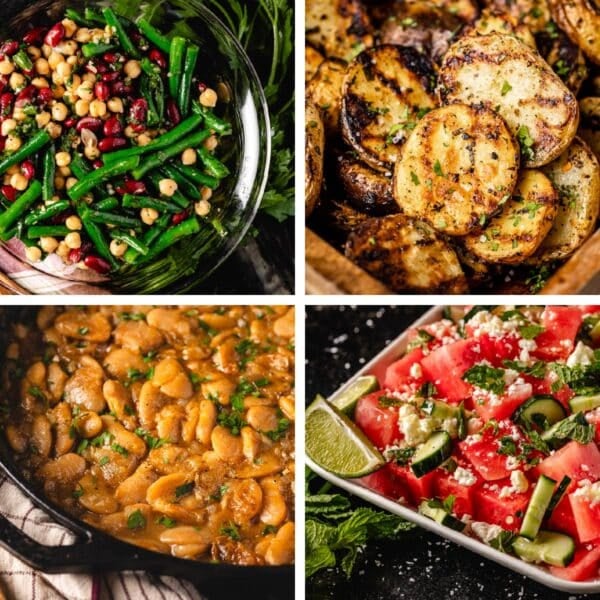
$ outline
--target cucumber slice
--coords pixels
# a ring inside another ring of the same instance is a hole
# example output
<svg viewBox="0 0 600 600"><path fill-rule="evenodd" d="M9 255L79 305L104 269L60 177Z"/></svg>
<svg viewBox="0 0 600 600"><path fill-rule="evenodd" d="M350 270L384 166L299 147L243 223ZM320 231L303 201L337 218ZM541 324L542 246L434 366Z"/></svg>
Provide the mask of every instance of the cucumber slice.
<svg viewBox="0 0 600 600"><path fill-rule="evenodd" d="M528 562L539 563L543 562L555 566L563 567L568 565L573 559L575 551L575 544L572 538L567 535L555 532L541 530L535 540L531 541L523 537L517 537L513 542L513 549L520 558Z"/></svg>
<svg viewBox="0 0 600 600"><path fill-rule="evenodd" d="M576 396L569 400L569 405L571 409L574 413L579 412L586 412L594 409L600 406L600 393L595 395L585 396Z"/></svg>
<svg viewBox="0 0 600 600"><path fill-rule="evenodd" d="M531 540L535 539L552 498L556 481L542 474L537 483L529 502L520 531L520 535Z"/></svg>
<svg viewBox="0 0 600 600"><path fill-rule="evenodd" d="M564 476L554 492L545 514L544 519L548 519L557 505L560 501L568 487L571 482L571 478L567 476Z"/></svg>
<svg viewBox="0 0 600 600"><path fill-rule="evenodd" d="M465 523L455 517L441 507L431 506L429 501L426 500L421 502L418 508L419 513L445 526L458 531L462 531L465 527Z"/></svg>
<svg viewBox="0 0 600 600"><path fill-rule="evenodd" d="M456 407L451 406L444 402L429 398L424 400L420 407L420 410L427 415L440 419L456 418L458 412Z"/></svg>
<svg viewBox="0 0 600 600"><path fill-rule="evenodd" d="M547 395L537 395L523 403L515 412L513 418L520 423L524 425L532 424L540 426L546 422L550 426L566 417L567 415L565 410L561 403L551 396Z"/></svg>
<svg viewBox="0 0 600 600"><path fill-rule="evenodd" d="M451 438L447 432L443 431L438 431L433 433L427 441L418 448L413 457L411 467L413 472L417 477L421 477L441 465L444 461L450 457L452 448Z"/></svg>
<svg viewBox="0 0 600 600"><path fill-rule="evenodd" d="M339 410L346 414L351 415L359 399L368 394L379 389L378 379L375 376L369 375L359 377L349 386L346 389L330 398L329 402Z"/></svg>

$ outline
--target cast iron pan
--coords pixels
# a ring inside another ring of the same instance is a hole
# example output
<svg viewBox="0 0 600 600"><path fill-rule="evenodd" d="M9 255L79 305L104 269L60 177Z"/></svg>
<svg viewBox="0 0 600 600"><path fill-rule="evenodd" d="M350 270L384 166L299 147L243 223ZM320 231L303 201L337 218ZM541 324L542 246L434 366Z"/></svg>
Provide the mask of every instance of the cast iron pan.
<svg viewBox="0 0 600 600"><path fill-rule="evenodd" d="M14 461L13 452L2 433L0 433L0 469L40 508L46 512L56 521L77 535L77 541L71 546L45 546L33 540L0 514L0 545L31 567L46 573L71 573L119 570L124 571L145 570L157 575L167 575L184 578L196 584L199 590L210 599L230 599L233 594L243 591L244 597L265 600L289 599L294 597L293 566L270 567L266 566L242 566L186 560L147 550L118 540L73 517L49 500L31 483L25 480ZM32 323L39 307L5 308L0 311L0 356L4 356L4 349L8 341L9 323Z"/></svg>

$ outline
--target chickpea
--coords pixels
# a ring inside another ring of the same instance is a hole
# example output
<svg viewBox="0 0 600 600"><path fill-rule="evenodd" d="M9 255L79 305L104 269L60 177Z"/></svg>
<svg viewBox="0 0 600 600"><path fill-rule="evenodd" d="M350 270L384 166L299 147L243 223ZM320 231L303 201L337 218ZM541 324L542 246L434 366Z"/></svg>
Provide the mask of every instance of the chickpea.
<svg viewBox="0 0 600 600"><path fill-rule="evenodd" d="M74 177L68 177L65 182L65 188L68 190L75 185L78 181L78 179Z"/></svg>
<svg viewBox="0 0 600 600"><path fill-rule="evenodd" d="M27 117L22 107L15 107L13 110L13 118L18 121L24 121Z"/></svg>
<svg viewBox="0 0 600 600"><path fill-rule="evenodd" d="M22 143L21 138L13 134L9 134L6 139L5 146L5 150L12 151L16 151L21 147Z"/></svg>
<svg viewBox="0 0 600 600"><path fill-rule="evenodd" d="M60 167L68 166L71 162L71 155L67 152L63 151L59 151L55 156L56 165Z"/></svg>
<svg viewBox="0 0 600 600"><path fill-rule="evenodd" d="M203 143L203 147L209 151L211 151L215 149L218 145L218 138L214 135L210 135Z"/></svg>
<svg viewBox="0 0 600 600"><path fill-rule="evenodd" d="M31 84L35 86L36 88L40 89L49 87L49 84L46 78L42 77L37 77L32 79Z"/></svg>
<svg viewBox="0 0 600 600"><path fill-rule="evenodd" d="M60 63L64 62L64 57L60 54L58 52L52 51L50 55L47 60L49 66L54 72Z"/></svg>
<svg viewBox="0 0 600 600"><path fill-rule="evenodd" d="M82 223L79 217L72 215L66 219L65 224L68 229L77 231L82 229Z"/></svg>
<svg viewBox="0 0 600 600"><path fill-rule="evenodd" d="M43 251L49 254L54 252L58 248L59 244L58 240L55 239L57 238L44 236L40 238L39 243Z"/></svg>
<svg viewBox="0 0 600 600"><path fill-rule="evenodd" d="M188 148L183 151L181 158L182 165L192 165L196 163L197 159L196 151L192 148Z"/></svg>
<svg viewBox="0 0 600 600"><path fill-rule="evenodd" d="M0 75L8 75L12 74L15 68L14 64L12 63L8 57L5 57L4 60L0 61Z"/></svg>
<svg viewBox="0 0 600 600"><path fill-rule="evenodd" d="M76 93L81 99L89 102L94 99L93 87L90 82L84 82L76 88Z"/></svg>
<svg viewBox="0 0 600 600"><path fill-rule="evenodd" d="M73 20L68 18L64 18L61 22L65 30L65 36L68 38L72 37L78 29L77 25Z"/></svg>
<svg viewBox="0 0 600 600"><path fill-rule="evenodd" d="M75 232L71 232L65 236L64 240L67 246L71 249L77 249L81 247L81 237L79 233Z"/></svg>
<svg viewBox="0 0 600 600"><path fill-rule="evenodd" d="M208 187L204 186L203 186L200 191L200 196L201 200L208 201L212 197L213 193L212 189Z"/></svg>
<svg viewBox="0 0 600 600"><path fill-rule="evenodd" d="M84 150L84 154L88 159L92 160L98 158L100 155L100 150L95 146L86 146Z"/></svg>
<svg viewBox="0 0 600 600"><path fill-rule="evenodd" d="M107 111L107 107L105 102L98 100L94 100L90 102L89 109L90 116L95 117L101 117L105 115Z"/></svg>
<svg viewBox="0 0 600 600"><path fill-rule="evenodd" d="M201 201L196 202L194 206L196 215L201 216L201 217L205 216L210 212L211 206L209 202L204 200L199 200Z"/></svg>
<svg viewBox="0 0 600 600"><path fill-rule="evenodd" d="M13 119L9 118L2 122L2 123L0 127L0 131L1 135L5 137L17 127L17 123L15 119Z"/></svg>
<svg viewBox="0 0 600 600"><path fill-rule="evenodd" d="M70 80L70 83L69 90L72 95L77 95L76 91L81 84L82 80L80 76L76 74L73 74Z"/></svg>
<svg viewBox="0 0 600 600"><path fill-rule="evenodd" d="M38 126L38 128L42 128L48 124L51 118L51 114L50 113L46 111L42 111L41 113L36 114L35 119Z"/></svg>
<svg viewBox="0 0 600 600"><path fill-rule="evenodd" d="M36 72L41 75L48 75L50 71L50 69L49 62L44 58L40 57L34 63Z"/></svg>
<svg viewBox="0 0 600 600"><path fill-rule="evenodd" d="M108 101L108 108L111 112L116 113L122 113L124 110L123 104L121 99L116 97L114 98L110 98Z"/></svg>
<svg viewBox="0 0 600 600"><path fill-rule="evenodd" d="M60 102L55 102L51 109L52 118L56 121L63 121L67 118L68 114L68 108L64 103Z"/></svg>
<svg viewBox="0 0 600 600"><path fill-rule="evenodd" d="M74 55L73 56L69 56L65 61L73 67L75 67L78 63L78 57Z"/></svg>
<svg viewBox="0 0 600 600"><path fill-rule="evenodd" d="M57 190L61 190L65 188L65 178L61 176L56 176L54 179L54 183L55 187Z"/></svg>
<svg viewBox="0 0 600 600"><path fill-rule="evenodd" d="M70 167L66 166L62 167L60 167L58 168L58 172L61 176L65 177L69 177L71 175L71 171Z"/></svg>
<svg viewBox="0 0 600 600"><path fill-rule="evenodd" d="M81 43L88 43L91 39L91 33L89 28L81 27L75 33L73 39Z"/></svg>
<svg viewBox="0 0 600 600"><path fill-rule="evenodd" d="M58 246L55 252L58 256L64 259L66 259L69 254L70 250L69 248L64 241L60 241Z"/></svg>
<svg viewBox="0 0 600 600"><path fill-rule="evenodd" d="M73 40L66 40L56 45L54 49L61 54L69 56L73 55L77 52L78 46L77 42Z"/></svg>
<svg viewBox="0 0 600 600"><path fill-rule="evenodd" d="M53 89L53 97L56 99L60 99L65 95L66 91L64 86L60 85L55 85Z"/></svg>
<svg viewBox="0 0 600 600"><path fill-rule="evenodd" d="M127 138L131 138L136 137L137 133L136 133L131 125L127 125L124 131L124 133Z"/></svg>
<svg viewBox="0 0 600 600"><path fill-rule="evenodd" d="M140 217L143 223L147 225L151 225L155 222L159 215L158 210L151 208L142 208L140 212Z"/></svg>
<svg viewBox="0 0 600 600"><path fill-rule="evenodd" d="M117 257L121 257L127 251L128 245L120 240L113 239L110 244L110 251L113 256Z"/></svg>
<svg viewBox="0 0 600 600"><path fill-rule="evenodd" d="M141 67L139 61L135 60L129 60L124 65L123 69L126 75L132 79L139 77L141 73Z"/></svg>
<svg viewBox="0 0 600 600"><path fill-rule="evenodd" d="M10 87L15 91L20 89L24 87L26 82L25 78L22 74L17 72L13 72L10 76L9 83Z"/></svg>
<svg viewBox="0 0 600 600"><path fill-rule="evenodd" d="M16 190L21 191L25 190L28 186L28 180L23 174L19 173L11 176L10 185L16 189Z"/></svg>
<svg viewBox="0 0 600 600"><path fill-rule="evenodd" d="M57 123L51 122L49 122L46 126L46 130L53 139L57 138L61 135L62 131L62 126Z"/></svg>
<svg viewBox="0 0 600 600"><path fill-rule="evenodd" d="M34 60L36 60L41 57L41 50L38 48L34 46L28 46L26 50L27 54Z"/></svg>
<svg viewBox="0 0 600 600"><path fill-rule="evenodd" d="M52 52L53 51L52 47L47 44L44 43L41 48L42 54L45 58L48 58Z"/></svg>
<svg viewBox="0 0 600 600"><path fill-rule="evenodd" d="M40 248L36 246L26 247L25 254L28 260L32 262L36 262L40 261L42 256L42 252Z"/></svg>
<svg viewBox="0 0 600 600"><path fill-rule="evenodd" d="M92 86L96 81L96 77L93 73L87 72L82 76L82 81L92 83Z"/></svg>
<svg viewBox="0 0 600 600"><path fill-rule="evenodd" d="M136 141L139 146L145 146L149 144L152 140L152 138L148 135L146 133L142 133L137 137Z"/></svg>
<svg viewBox="0 0 600 600"><path fill-rule="evenodd" d="M159 181L159 190L161 194L170 197L174 195L178 188L177 183L172 179L168 178L164 178Z"/></svg>
<svg viewBox="0 0 600 600"><path fill-rule="evenodd" d="M215 107L218 99L217 94L213 89L207 88L201 93L199 97L199 101L202 106L209 107Z"/></svg>
<svg viewBox="0 0 600 600"><path fill-rule="evenodd" d="M75 111L76 115L82 117L87 115L89 111L89 102L86 100L81 99L76 101L75 106Z"/></svg>
<svg viewBox="0 0 600 600"><path fill-rule="evenodd" d="M61 77L63 81L67 80L71 76L72 72L72 66L65 61L58 63L55 71L57 75Z"/></svg>

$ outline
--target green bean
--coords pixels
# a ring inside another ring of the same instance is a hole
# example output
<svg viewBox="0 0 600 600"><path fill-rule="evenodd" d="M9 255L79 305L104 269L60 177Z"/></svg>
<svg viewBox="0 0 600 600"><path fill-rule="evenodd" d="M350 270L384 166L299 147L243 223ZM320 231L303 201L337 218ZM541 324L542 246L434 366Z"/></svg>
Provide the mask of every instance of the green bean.
<svg viewBox="0 0 600 600"><path fill-rule="evenodd" d="M22 70L29 71L33 69L33 64L30 58L24 50L20 49L12 58L14 63Z"/></svg>
<svg viewBox="0 0 600 600"><path fill-rule="evenodd" d="M196 184L214 189L218 187L219 183L219 179L210 175L208 175L191 166L174 163L173 167L183 175Z"/></svg>
<svg viewBox="0 0 600 600"><path fill-rule="evenodd" d="M148 101L148 110L147 125L154 126L161 122L164 114L164 88L162 78L160 75L160 69L145 56L141 62L142 73L140 84L140 90L142 94Z"/></svg>
<svg viewBox="0 0 600 600"><path fill-rule="evenodd" d="M93 209L100 211L107 211L115 208L120 204L115 196L110 196L99 201L92 206Z"/></svg>
<svg viewBox="0 0 600 600"><path fill-rule="evenodd" d="M139 146L115 151L101 155L105 165L112 164L119 160L134 156L146 154L170 146L189 133L197 127L202 121L202 115L192 115L164 134L156 138L146 146Z"/></svg>
<svg viewBox="0 0 600 600"><path fill-rule="evenodd" d="M199 194L199 190L195 183L191 181L187 178L170 164L164 164L158 171L161 175L161 176L173 179L177 184L183 194L192 198L197 198Z"/></svg>
<svg viewBox="0 0 600 600"><path fill-rule="evenodd" d="M18 237L19 232L19 228L18 227L14 227L4 232L0 232L0 240L6 242L10 240L15 237Z"/></svg>
<svg viewBox="0 0 600 600"><path fill-rule="evenodd" d="M100 13L92 8L86 7L84 11L84 17L89 21L93 23L98 24L104 25L105 21Z"/></svg>
<svg viewBox="0 0 600 600"><path fill-rule="evenodd" d="M13 153L8 155L0 161L0 174L4 173L9 168L13 165L22 161L39 150L52 140L46 129L41 129L35 134L24 144L17 150Z"/></svg>
<svg viewBox="0 0 600 600"><path fill-rule="evenodd" d="M169 91L172 98L177 100L179 90L181 83L181 79L183 64L187 42L185 38L178 36L176 36L171 40L169 53L169 71L168 75Z"/></svg>
<svg viewBox="0 0 600 600"><path fill-rule="evenodd" d="M27 233L27 237L30 239L36 239L42 237L64 237L72 232L69 228L63 225L35 225L28 228Z"/></svg>
<svg viewBox="0 0 600 600"><path fill-rule="evenodd" d="M142 262L156 256L162 252L162 251L171 246L184 237L200 232L200 225L198 221L195 217L191 217L178 224L171 227L161 234L158 238L148 254L144 258Z"/></svg>
<svg viewBox="0 0 600 600"><path fill-rule="evenodd" d="M216 116L212 110L199 104L196 100L192 100L192 112L203 117L206 127L221 135L231 134L231 125L226 121Z"/></svg>
<svg viewBox="0 0 600 600"><path fill-rule="evenodd" d="M43 202L50 202L54 194L54 183L56 168L55 153L55 149L54 145L51 145L44 154L43 161L43 172L42 195Z"/></svg>
<svg viewBox="0 0 600 600"><path fill-rule="evenodd" d="M95 24L92 20L87 19L74 9L68 7L65 11L65 16L72 20L81 27L95 28Z"/></svg>
<svg viewBox="0 0 600 600"><path fill-rule="evenodd" d="M116 213L106 212L90 209L87 213L87 218L96 223L100 223L125 227L136 229L141 229L141 222L137 219L119 214Z"/></svg>
<svg viewBox="0 0 600 600"><path fill-rule="evenodd" d="M169 53L170 49L170 40L164 36L145 19L141 18L136 24L147 39L165 53Z"/></svg>
<svg viewBox="0 0 600 600"><path fill-rule="evenodd" d="M183 208L187 208L190 204L190 201L183 195L178 188L170 198L174 202ZM150 179L157 192L161 193L160 192L160 180L163 179L159 172L154 172L149 175L149 179Z"/></svg>
<svg viewBox="0 0 600 600"><path fill-rule="evenodd" d="M202 147L197 148L197 152L205 167L209 174L219 179L221 179L229 175L230 171L226 166L207 150Z"/></svg>
<svg viewBox="0 0 600 600"><path fill-rule="evenodd" d="M141 240L131 235L126 232L118 231L114 231L110 234L113 239L124 242L140 254L144 255L144 256L148 254L149 250L148 246Z"/></svg>
<svg viewBox="0 0 600 600"><path fill-rule="evenodd" d="M120 175L136 168L139 163L139 157L134 156L127 159L121 160L112 164L103 166L91 172L81 179L66 192L72 200L77 200L89 191L100 184L117 175Z"/></svg>
<svg viewBox="0 0 600 600"><path fill-rule="evenodd" d="M100 43L95 43L91 42L82 45L82 52L84 57L89 58L100 55L113 50L119 47L114 44Z"/></svg>
<svg viewBox="0 0 600 600"><path fill-rule="evenodd" d="M38 199L41 195L42 191L42 186L40 182L36 180L32 180L28 188L10 205L10 207L0 215L0 232L4 232L12 226Z"/></svg>
<svg viewBox="0 0 600 600"><path fill-rule="evenodd" d="M92 221L88 219L88 215L89 209L85 206L80 206L78 210L84 228L88 236L94 245L99 255L109 262L114 269L117 269L119 265L110 251L109 245L102 231L98 225Z"/></svg>
<svg viewBox="0 0 600 600"><path fill-rule="evenodd" d="M138 209L145 208L153 208L159 211L177 213L181 211L181 207L176 204L163 200L151 197L138 195L124 194L122 202L123 206L127 208L134 208Z"/></svg>
<svg viewBox="0 0 600 600"><path fill-rule="evenodd" d="M107 24L115 29L119 41L125 52L135 58L139 58L140 54L138 49L129 37L121 21L111 8L107 7L102 10L102 13Z"/></svg>
<svg viewBox="0 0 600 600"><path fill-rule="evenodd" d="M88 166L84 160L81 154L73 151L71 162L69 166L72 172L77 179L82 179L93 170Z"/></svg>
<svg viewBox="0 0 600 600"><path fill-rule="evenodd" d="M184 62L183 71L180 82L179 89L178 102L180 111L183 116L187 115L189 111L190 93L193 78L199 53L199 47L195 44L190 43L186 50Z"/></svg>
<svg viewBox="0 0 600 600"><path fill-rule="evenodd" d="M201 130L184 138L173 144L169 147L159 151L147 157L140 163L138 167L132 170L133 177L137 180L141 178L149 171L165 163L171 158L179 154L189 147L193 148L198 146L210 136L210 131L206 130Z"/></svg>
<svg viewBox="0 0 600 600"><path fill-rule="evenodd" d="M142 235L142 240L147 247L155 241L162 233L171 221L172 215L167 213L160 216L148 230ZM125 262L132 264L136 262L140 255L135 249L129 248L123 256Z"/></svg>
<svg viewBox="0 0 600 600"><path fill-rule="evenodd" d="M24 222L25 225L34 225L41 221L46 221L46 220L62 213L70 207L70 202L67 200L59 200L43 208L31 212L25 217Z"/></svg>

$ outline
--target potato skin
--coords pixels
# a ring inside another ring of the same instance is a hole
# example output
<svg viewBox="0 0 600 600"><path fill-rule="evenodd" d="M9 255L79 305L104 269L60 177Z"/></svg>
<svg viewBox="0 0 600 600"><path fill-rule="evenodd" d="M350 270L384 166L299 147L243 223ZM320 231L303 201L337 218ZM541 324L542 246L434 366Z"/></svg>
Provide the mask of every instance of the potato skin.
<svg viewBox="0 0 600 600"><path fill-rule="evenodd" d="M322 54L311 46L306 44L305 49L305 83L309 82L315 74L321 63L323 62L324 58Z"/></svg>
<svg viewBox="0 0 600 600"><path fill-rule="evenodd" d="M524 167L536 167L549 163L566 149L575 135L579 120L578 104L575 97L541 57L530 48L512 36L493 33L488 35L473 37L464 37L451 47L444 59L439 75L439 93L442 104L463 103L480 105L494 110L505 120L514 136L521 139L526 147L522 154Z"/></svg>
<svg viewBox="0 0 600 600"><path fill-rule="evenodd" d="M306 88L307 95L321 111L323 118L323 122L327 136L338 135L340 130L340 114L343 82L347 69L347 62L336 59L326 59L321 64Z"/></svg>
<svg viewBox="0 0 600 600"><path fill-rule="evenodd" d="M484 3L488 6L502 12L509 14L519 22L527 26L532 33L537 33L544 30L549 22L552 18L547 0L485 0Z"/></svg>
<svg viewBox="0 0 600 600"><path fill-rule="evenodd" d="M492 218L485 228L479 233L465 237L465 246L470 252L486 261L493 263L518 264L535 252L552 226L557 210L558 196L550 180L540 170L525 170L520 174L514 195L504 205L500 214Z"/></svg>
<svg viewBox="0 0 600 600"><path fill-rule="evenodd" d="M594 3L587 0L570 0L566 1L548 0L553 18L575 44L580 47L585 54L594 63L600 66L600 12Z"/></svg>
<svg viewBox="0 0 600 600"><path fill-rule="evenodd" d="M351 233L346 244L346 256L398 293L408 292L417 293L463 293L467 291L466 281L454 250L426 224L399 214L384 217L367 219Z"/></svg>
<svg viewBox="0 0 600 600"><path fill-rule="evenodd" d="M427 221L435 229L448 235L461 236L479 230L483 223L499 211L503 202L511 195L516 183L519 163L519 150L504 121L491 110L455 104L431 111L417 125L404 147L394 173L394 196L401 210L409 216Z"/></svg>
<svg viewBox="0 0 600 600"><path fill-rule="evenodd" d="M519 23L517 19L508 13L488 8L483 10L478 18L463 29L461 35L486 35L492 33L499 33L507 35L513 35L536 51L536 42L530 30L525 26Z"/></svg>
<svg viewBox="0 0 600 600"><path fill-rule="evenodd" d="M600 161L600 97L592 96L580 99L581 122L579 132L578 132L581 137L589 146Z"/></svg>
<svg viewBox="0 0 600 600"><path fill-rule="evenodd" d="M305 204L306 216L309 216L315 207L318 201L322 185L323 178L324 144L324 130L321 115L317 107L312 103L307 100L305 108L305 126L306 136L305 159Z"/></svg>

